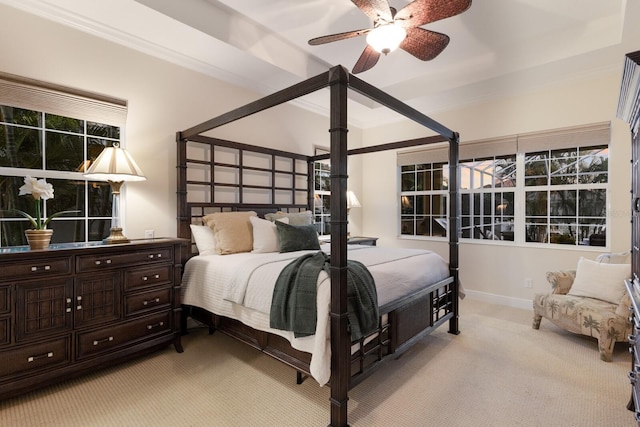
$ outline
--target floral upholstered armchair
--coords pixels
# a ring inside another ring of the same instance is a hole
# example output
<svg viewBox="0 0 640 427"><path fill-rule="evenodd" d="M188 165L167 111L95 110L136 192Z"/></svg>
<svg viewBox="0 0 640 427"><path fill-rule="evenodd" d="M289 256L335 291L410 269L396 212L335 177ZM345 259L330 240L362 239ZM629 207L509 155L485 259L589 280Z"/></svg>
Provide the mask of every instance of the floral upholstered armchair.
<svg viewBox="0 0 640 427"><path fill-rule="evenodd" d="M583 258L579 260L577 270L547 272L547 279L552 289L550 293L536 294L533 301L533 328L538 330L543 316L558 326L571 332L597 338L601 361L611 361L615 343L619 341L628 341L628 337L632 330L629 315L630 300L624 286L624 279L630 277L630 264L614 262L624 260L624 254L603 254L594 261Z"/></svg>

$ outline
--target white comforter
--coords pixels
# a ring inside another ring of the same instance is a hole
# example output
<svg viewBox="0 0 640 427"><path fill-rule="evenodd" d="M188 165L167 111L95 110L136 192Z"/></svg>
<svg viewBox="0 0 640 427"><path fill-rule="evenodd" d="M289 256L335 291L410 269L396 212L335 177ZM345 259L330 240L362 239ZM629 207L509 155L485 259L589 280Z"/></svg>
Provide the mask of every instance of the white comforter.
<svg viewBox="0 0 640 427"><path fill-rule="evenodd" d="M295 349L311 353L310 372L321 386L329 381L331 353L329 335L330 286L328 276L324 271L319 275L317 301L318 311L316 335L296 339L291 332L271 329L269 325L269 313L274 286L279 273L289 262L306 253L313 253L317 251L300 251L287 253L242 253L230 255L200 255L192 258L186 263L182 284L182 303L203 308L215 314L236 319L256 329L277 334L287 339ZM381 306L413 291L446 278L449 274L448 265L443 258L431 251L354 245L349 245L348 258L362 262L368 268L375 280L378 293L378 301ZM329 245L323 245L322 250L329 253Z"/></svg>

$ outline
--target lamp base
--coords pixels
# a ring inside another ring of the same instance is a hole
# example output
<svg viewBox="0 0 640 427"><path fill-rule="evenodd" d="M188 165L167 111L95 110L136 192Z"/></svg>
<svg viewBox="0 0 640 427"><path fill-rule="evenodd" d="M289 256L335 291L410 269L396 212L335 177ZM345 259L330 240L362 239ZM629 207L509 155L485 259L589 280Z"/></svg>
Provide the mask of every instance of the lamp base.
<svg viewBox="0 0 640 427"><path fill-rule="evenodd" d="M131 241L126 237L124 236L122 232L122 228L118 227L114 227L110 229L110 234L107 238L103 239L103 243L108 244L130 243L129 242Z"/></svg>

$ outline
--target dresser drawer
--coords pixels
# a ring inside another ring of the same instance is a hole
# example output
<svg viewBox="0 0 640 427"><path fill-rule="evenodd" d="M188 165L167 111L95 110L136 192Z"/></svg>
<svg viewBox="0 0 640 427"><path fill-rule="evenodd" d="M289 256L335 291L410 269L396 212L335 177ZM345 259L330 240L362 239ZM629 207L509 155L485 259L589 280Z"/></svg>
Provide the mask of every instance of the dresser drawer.
<svg viewBox="0 0 640 427"><path fill-rule="evenodd" d="M166 311L141 318L129 321L116 326L78 334L76 354L78 360L107 352L115 349L119 347L123 347L145 339L164 334L171 333L170 316L171 311Z"/></svg>
<svg viewBox="0 0 640 427"><path fill-rule="evenodd" d="M158 265L153 267L141 268L133 268L125 272L125 291L129 291L145 287L162 285L163 284L170 284L173 278L172 271L173 267L170 265Z"/></svg>
<svg viewBox="0 0 640 427"><path fill-rule="evenodd" d="M6 286L0 286L0 314L5 314L10 313L11 309L10 298L10 287Z"/></svg>
<svg viewBox="0 0 640 427"><path fill-rule="evenodd" d="M9 317L0 318L0 346L6 345L10 344L11 336L10 332L11 330L11 320Z"/></svg>
<svg viewBox="0 0 640 427"><path fill-rule="evenodd" d="M156 289L146 292L130 294L125 296L125 316L130 316L139 314L162 308L166 308L170 307L171 301L171 288L167 287L168 288Z"/></svg>
<svg viewBox="0 0 640 427"><path fill-rule="evenodd" d="M101 255L96 254L90 255L79 255L76 259L76 272L86 272L97 271L109 268L116 268L134 265L156 263L167 262L171 262L173 258L173 251L171 246L127 252L123 252Z"/></svg>
<svg viewBox="0 0 640 427"><path fill-rule="evenodd" d="M4 263L0 264L0 279L8 280L43 277L62 274L67 275L72 273L71 263L71 257L51 257L44 259L36 259L29 261L22 261L11 263Z"/></svg>
<svg viewBox="0 0 640 427"><path fill-rule="evenodd" d="M0 352L0 359L3 361L0 364L0 377L25 373L33 371L55 367L71 363L70 350L70 336L68 335L57 339L52 339L47 342L40 343Z"/></svg>

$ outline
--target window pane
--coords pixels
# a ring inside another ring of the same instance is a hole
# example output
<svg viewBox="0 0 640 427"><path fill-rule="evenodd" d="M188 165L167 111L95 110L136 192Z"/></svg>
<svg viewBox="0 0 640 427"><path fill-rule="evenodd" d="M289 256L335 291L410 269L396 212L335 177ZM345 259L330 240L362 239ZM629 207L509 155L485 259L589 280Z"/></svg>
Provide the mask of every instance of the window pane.
<svg viewBox="0 0 640 427"><path fill-rule="evenodd" d="M426 170L428 171L423 171L417 172L417 176L416 191L432 190L431 174L431 170Z"/></svg>
<svg viewBox="0 0 640 427"><path fill-rule="evenodd" d="M112 199L111 188L109 184L105 182L89 182L87 186L88 190L88 214L92 217L110 217L112 214Z"/></svg>
<svg viewBox="0 0 640 427"><path fill-rule="evenodd" d="M448 187L448 180L445 178L449 175L445 173L445 169L449 166L441 162L433 165L433 190L446 190Z"/></svg>
<svg viewBox="0 0 640 427"><path fill-rule="evenodd" d="M87 124L87 134L96 136L118 140L120 139L120 129L119 127L102 124L89 121Z"/></svg>
<svg viewBox="0 0 640 427"><path fill-rule="evenodd" d="M403 173L402 176L401 191L414 191L415 189L415 173L411 172L412 173Z"/></svg>
<svg viewBox="0 0 640 427"><path fill-rule="evenodd" d="M53 132L46 132L46 170L71 171L83 171L84 162L84 140L82 136Z"/></svg>
<svg viewBox="0 0 640 427"><path fill-rule="evenodd" d="M414 222L413 217L408 217L402 216L401 219L401 234L410 235L414 235L415 233Z"/></svg>
<svg viewBox="0 0 640 427"><path fill-rule="evenodd" d="M525 155L525 186L530 186L547 185L549 173L548 160L548 152L540 152L538 153L533 153Z"/></svg>
<svg viewBox="0 0 640 427"><path fill-rule="evenodd" d="M580 183L604 183L608 182L608 147L604 146L599 147L594 147L582 148L580 151L580 157L578 166L579 178Z"/></svg>
<svg viewBox="0 0 640 427"><path fill-rule="evenodd" d="M530 191L526 193L526 205L525 210L527 216L547 216L547 197L548 193L545 191Z"/></svg>
<svg viewBox="0 0 640 427"><path fill-rule="evenodd" d="M46 180L54 187L54 197L46 201L46 212L48 216L58 212L72 210L78 210L79 212L64 215L65 217L84 216L84 201L85 185L84 181L60 180Z"/></svg>
<svg viewBox="0 0 640 427"><path fill-rule="evenodd" d="M550 216L576 216L576 200L577 192L574 190L568 190L564 191L550 191Z"/></svg>
<svg viewBox="0 0 640 427"><path fill-rule="evenodd" d="M51 114L45 114L45 118L46 128L54 130L66 131L76 133L84 133L84 121L79 119L75 119Z"/></svg>
<svg viewBox="0 0 640 427"><path fill-rule="evenodd" d="M526 218L526 241L529 242L547 243L548 241L549 230L545 220L533 218ZM540 225L540 222L544 222L545 224Z"/></svg>
<svg viewBox="0 0 640 427"><path fill-rule="evenodd" d="M28 110L15 107L0 105L0 122L24 125L36 127L40 127L41 113L32 110Z"/></svg>
<svg viewBox="0 0 640 427"><path fill-rule="evenodd" d="M602 189L598 189L594 190L579 190L579 203L580 201L579 214L580 217L605 217L606 213L606 190Z"/></svg>
<svg viewBox="0 0 640 427"><path fill-rule="evenodd" d="M34 169L42 169L42 156L41 133L38 129L32 129L14 126L0 125L0 166L5 167L12 167Z"/></svg>
<svg viewBox="0 0 640 427"><path fill-rule="evenodd" d="M430 203L430 196L419 195L415 197L415 213L419 215L432 213L431 212Z"/></svg>
<svg viewBox="0 0 640 427"><path fill-rule="evenodd" d="M415 213L414 209L415 203L415 196L401 196L401 208L402 214L413 214Z"/></svg>

